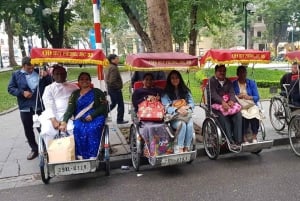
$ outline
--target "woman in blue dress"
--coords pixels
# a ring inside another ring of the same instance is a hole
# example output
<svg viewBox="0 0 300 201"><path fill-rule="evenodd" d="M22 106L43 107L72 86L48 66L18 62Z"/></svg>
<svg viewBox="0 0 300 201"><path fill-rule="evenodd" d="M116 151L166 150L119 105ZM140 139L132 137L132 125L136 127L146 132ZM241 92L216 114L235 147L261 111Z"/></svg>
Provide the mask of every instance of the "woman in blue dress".
<svg viewBox="0 0 300 201"><path fill-rule="evenodd" d="M74 126L75 152L77 159L94 159L98 156L98 151L101 138L102 129L105 123L105 119L107 116L108 106L106 98L104 93L99 89L92 87L91 82L91 77L89 73L81 72L78 78L78 82L80 89L73 92L70 97L68 107L66 112L64 115L63 120L60 124L60 130L65 131L66 129L66 124L69 119L74 115Z"/></svg>

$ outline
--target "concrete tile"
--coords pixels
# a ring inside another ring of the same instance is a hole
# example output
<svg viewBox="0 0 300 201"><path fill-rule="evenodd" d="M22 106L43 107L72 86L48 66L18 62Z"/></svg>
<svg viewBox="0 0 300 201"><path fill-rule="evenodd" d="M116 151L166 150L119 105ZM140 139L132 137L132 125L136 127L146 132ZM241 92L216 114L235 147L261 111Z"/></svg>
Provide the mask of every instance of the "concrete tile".
<svg viewBox="0 0 300 201"><path fill-rule="evenodd" d="M4 165L1 172L0 177L0 178L13 177L19 176L19 167L20 167L18 163L18 161L7 161Z"/></svg>
<svg viewBox="0 0 300 201"><path fill-rule="evenodd" d="M124 155L128 154L128 152L124 146L122 145L115 145L117 146L112 146L112 149L115 150L117 150L111 154L111 156Z"/></svg>
<svg viewBox="0 0 300 201"><path fill-rule="evenodd" d="M19 174L22 175L35 174L39 174L40 172L39 165L39 161L38 157L33 160L30 160L30 161L26 159L27 158L18 161L20 166Z"/></svg>

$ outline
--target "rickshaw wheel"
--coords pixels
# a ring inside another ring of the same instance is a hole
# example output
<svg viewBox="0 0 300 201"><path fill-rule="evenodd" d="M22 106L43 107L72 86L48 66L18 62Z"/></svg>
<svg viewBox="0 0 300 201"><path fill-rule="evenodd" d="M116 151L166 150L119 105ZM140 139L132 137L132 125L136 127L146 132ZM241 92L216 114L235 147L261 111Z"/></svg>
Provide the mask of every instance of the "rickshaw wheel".
<svg viewBox="0 0 300 201"><path fill-rule="evenodd" d="M260 141L264 141L266 136L265 129L265 127L262 121L260 121L260 125L257 136L257 140ZM261 149L254 152L252 152L250 153L257 154L258 154L263 150Z"/></svg>
<svg viewBox="0 0 300 201"><path fill-rule="evenodd" d="M105 137L104 140L104 144L108 144L109 146L108 146L104 148L105 150L105 154L104 158L105 162L105 175L108 176L110 175L110 154L109 150L110 151L109 135L109 130L107 125L105 125L104 129L105 129L104 133Z"/></svg>
<svg viewBox="0 0 300 201"><path fill-rule="evenodd" d="M273 127L276 131L282 131L285 127L287 115L286 117L286 111L284 105L284 104L281 98L277 97L273 97L271 100L270 106L269 109L269 115L271 123Z"/></svg>
<svg viewBox="0 0 300 201"><path fill-rule="evenodd" d="M138 143L137 134L137 133L136 129L134 125L131 125L130 130L130 148L131 152L132 164L135 170L138 171L139 171L140 163L141 154L141 150L140 143Z"/></svg>
<svg viewBox="0 0 300 201"><path fill-rule="evenodd" d="M204 146L206 153L210 159L217 159L218 155L219 157L220 150L221 138L220 131L217 126L216 122L212 119L210 118L206 118L204 122L203 121L202 131L204 139L203 142L204 142Z"/></svg>
<svg viewBox="0 0 300 201"><path fill-rule="evenodd" d="M196 150L196 137L194 132L193 135L191 148L193 149L191 149L192 151ZM190 164L195 160L193 159L189 161L188 160L187 164Z"/></svg>
<svg viewBox="0 0 300 201"><path fill-rule="evenodd" d="M41 145L38 146L43 146L39 149L43 151L43 153L39 153L40 167L41 178L44 184L48 184L50 179L49 173L48 170L48 156L45 144L43 140L41 138L40 143L41 141Z"/></svg>
<svg viewBox="0 0 300 201"><path fill-rule="evenodd" d="M298 156L300 156L300 116L298 115L294 115L296 116L293 116L290 122L288 130L288 134L291 147L294 153Z"/></svg>

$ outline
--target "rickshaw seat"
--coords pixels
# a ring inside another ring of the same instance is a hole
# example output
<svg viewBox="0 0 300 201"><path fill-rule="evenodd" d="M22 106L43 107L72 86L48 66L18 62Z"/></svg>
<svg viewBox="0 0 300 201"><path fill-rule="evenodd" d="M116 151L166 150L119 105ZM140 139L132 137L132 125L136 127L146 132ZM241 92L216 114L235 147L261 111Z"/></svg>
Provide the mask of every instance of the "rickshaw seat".
<svg viewBox="0 0 300 201"><path fill-rule="evenodd" d="M165 88L166 84L166 80L153 80L153 86L163 89ZM134 83L133 89L135 90L139 88L142 88L143 86L143 81L138 81Z"/></svg>

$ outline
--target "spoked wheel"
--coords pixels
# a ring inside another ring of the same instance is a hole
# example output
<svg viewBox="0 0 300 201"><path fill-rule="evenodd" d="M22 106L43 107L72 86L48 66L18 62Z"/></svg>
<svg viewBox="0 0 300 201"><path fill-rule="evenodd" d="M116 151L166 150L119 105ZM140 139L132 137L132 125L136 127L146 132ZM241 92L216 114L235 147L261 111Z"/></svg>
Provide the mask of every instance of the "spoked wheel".
<svg viewBox="0 0 300 201"><path fill-rule="evenodd" d="M44 184L48 184L50 179L48 167L48 155L46 147L44 141L40 135L39 146L40 153L39 154L40 168L41 178Z"/></svg>
<svg viewBox="0 0 300 201"><path fill-rule="evenodd" d="M290 122L288 130L288 134L291 147L294 152L297 156L300 156L300 116L298 115L294 116L293 116Z"/></svg>
<svg viewBox="0 0 300 201"><path fill-rule="evenodd" d="M271 123L273 127L276 131L281 131L285 128L286 122L287 117L286 112L283 101L281 98L277 97L273 97L271 100L270 106L269 109L269 115Z"/></svg>
<svg viewBox="0 0 300 201"><path fill-rule="evenodd" d="M106 154L104 154L105 168L105 175L108 176L110 175L110 149L109 134L109 130L107 125L105 125L105 129L104 134L105 135L104 140L104 151L105 149L104 153Z"/></svg>
<svg viewBox="0 0 300 201"><path fill-rule="evenodd" d="M210 159L217 159L217 158L219 155L220 151L221 139L221 135L220 130L217 126L215 121L213 119L209 118L207 118L203 123L202 131L204 139L204 146L206 153Z"/></svg>
<svg viewBox="0 0 300 201"><path fill-rule="evenodd" d="M141 147L140 143L137 138L137 133L136 129L134 125L131 125L130 130L130 148L131 152L132 164L135 170L138 171L139 171L140 166L141 154Z"/></svg>

